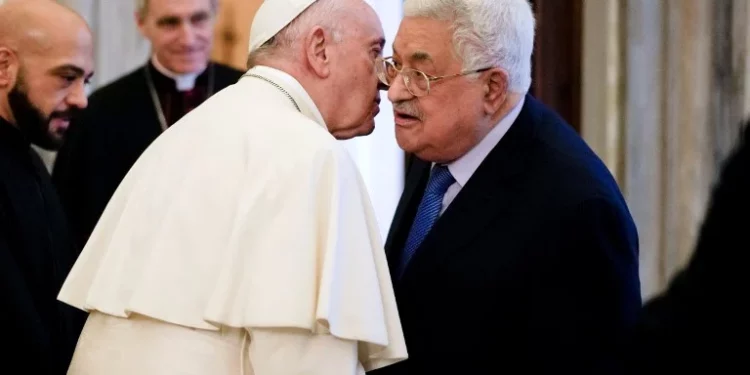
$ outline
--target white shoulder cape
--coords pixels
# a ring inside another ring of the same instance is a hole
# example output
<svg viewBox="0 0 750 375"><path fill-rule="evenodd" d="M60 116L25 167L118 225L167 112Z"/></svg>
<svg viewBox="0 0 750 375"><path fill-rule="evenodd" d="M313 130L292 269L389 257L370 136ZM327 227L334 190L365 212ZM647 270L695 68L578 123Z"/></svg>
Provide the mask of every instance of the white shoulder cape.
<svg viewBox="0 0 750 375"><path fill-rule="evenodd" d="M212 97L160 136L138 160L116 191L59 294L59 300L80 309L124 317L136 313L175 324L204 329L270 327L298 328L360 342L360 359L365 369L374 369L405 359L407 355L386 260L375 218L362 178L343 146L328 133L310 98L292 78L269 68L251 69L283 86L301 108L299 113L285 93L261 79L246 77Z"/></svg>

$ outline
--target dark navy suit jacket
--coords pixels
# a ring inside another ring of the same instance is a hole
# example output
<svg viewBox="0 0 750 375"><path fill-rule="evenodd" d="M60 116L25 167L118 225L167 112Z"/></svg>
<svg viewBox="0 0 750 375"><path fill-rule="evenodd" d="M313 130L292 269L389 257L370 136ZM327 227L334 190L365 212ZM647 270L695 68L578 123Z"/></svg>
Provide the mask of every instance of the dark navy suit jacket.
<svg viewBox="0 0 750 375"><path fill-rule="evenodd" d="M405 188L396 212L386 245L399 310L410 358L406 361L374 372L380 375L422 374L615 374L622 371L625 345L634 326L641 304L638 270L638 245L637 230L615 180L602 162L564 120L531 96L527 96L519 116L436 223L400 278L396 276L398 260L427 182L431 163L414 158L410 164Z"/></svg>

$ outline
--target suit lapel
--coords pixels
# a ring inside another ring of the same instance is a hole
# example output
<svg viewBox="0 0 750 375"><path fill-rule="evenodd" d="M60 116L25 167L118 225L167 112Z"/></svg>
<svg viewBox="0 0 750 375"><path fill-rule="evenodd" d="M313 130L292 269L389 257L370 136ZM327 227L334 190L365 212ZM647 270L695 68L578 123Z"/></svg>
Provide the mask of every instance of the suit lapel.
<svg viewBox="0 0 750 375"><path fill-rule="evenodd" d="M404 190L395 212L385 245L385 249L391 269L395 271L395 267L398 263L398 257L405 242L417 209L425 189L429 177L430 163L418 159L414 156L409 166Z"/></svg>
<svg viewBox="0 0 750 375"><path fill-rule="evenodd" d="M518 178L524 171L531 140L533 136L533 108L536 102L528 95L526 101L517 119L506 134L485 159L444 213L438 220L408 265L404 276L408 276L409 270L417 267L426 260L439 261L467 244L511 204L518 195L516 192L521 188L523 180ZM424 181L418 194L410 193L410 207L418 205L424 189L428 173L422 172ZM411 219L397 223L400 232L408 233L415 212L406 215L400 219ZM402 241L393 245L404 246ZM421 162L427 165L426 171L429 171L429 163ZM398 238L406 236L402 233Z"/></svg>

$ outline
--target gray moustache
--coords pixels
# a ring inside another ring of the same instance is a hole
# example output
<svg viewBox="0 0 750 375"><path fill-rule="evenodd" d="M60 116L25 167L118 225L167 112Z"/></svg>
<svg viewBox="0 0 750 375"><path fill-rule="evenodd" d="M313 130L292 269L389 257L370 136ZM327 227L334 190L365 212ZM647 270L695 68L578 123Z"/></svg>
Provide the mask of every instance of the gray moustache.
<svg viewBox="0 0 750 375"><path fill-rule="evenodd" d="M420 112L411 105L402 103L400 104L394 104L393 109L394 107L394 110L406 115L414 117L421 119L422 117Z"/></svg>

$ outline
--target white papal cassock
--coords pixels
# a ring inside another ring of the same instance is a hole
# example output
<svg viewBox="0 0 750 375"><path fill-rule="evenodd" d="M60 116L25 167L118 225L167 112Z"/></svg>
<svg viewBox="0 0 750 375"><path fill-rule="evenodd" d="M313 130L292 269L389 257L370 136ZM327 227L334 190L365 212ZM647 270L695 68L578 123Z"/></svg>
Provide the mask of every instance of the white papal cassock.
<svg viewBox="0 0 750 375"><path fill-rule="evenodd" d="M355 374L403 360L407 355L388 270L376 222L362 179L346 151L327 131L324 120L310 97L296 80L286 73L267 67L254 67L238 82L213 96L170 128L149 147L120 184L58 296L61 301L91 313L70 368L70 374L144 375L250 373L258 374Z"/></svg>

